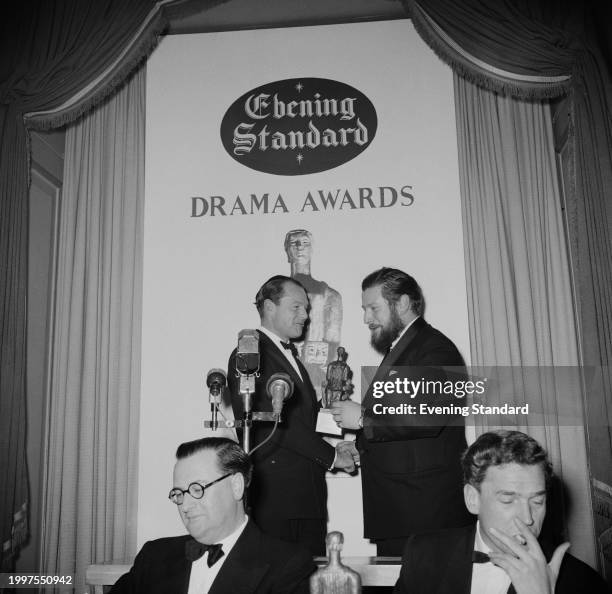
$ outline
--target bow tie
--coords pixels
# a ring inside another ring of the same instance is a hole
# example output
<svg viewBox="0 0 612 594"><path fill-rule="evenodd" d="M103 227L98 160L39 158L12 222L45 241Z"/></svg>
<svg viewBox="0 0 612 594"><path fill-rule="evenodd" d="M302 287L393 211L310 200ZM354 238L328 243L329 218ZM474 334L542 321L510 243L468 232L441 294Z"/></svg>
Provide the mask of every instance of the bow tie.
<svg viewBox="0 0 612 594"><path fill-rule="evenodd" d="M290 342L285 342L281 341L281 344L285 350L290 350L293 356L297 359L298 357L298 351L294 343Z"/></svg>
<svg viewBox="0 0 612 594"><path fill-rule="evenodd" d="M190 539L185 544L185 554L188 560L192 562L197 560L202 557L205 552L208 551L207 563L209 568L210 567L215 564L224 554L221 544L206 545L199 542L194 539Z"/></svg>
<svg viewBox="0 0 612 594"><path fill-rule="evenodd" d="M474 550L472 554L472 563L486 563L490 562L490 558L489 555L480 551Z"/></svg>

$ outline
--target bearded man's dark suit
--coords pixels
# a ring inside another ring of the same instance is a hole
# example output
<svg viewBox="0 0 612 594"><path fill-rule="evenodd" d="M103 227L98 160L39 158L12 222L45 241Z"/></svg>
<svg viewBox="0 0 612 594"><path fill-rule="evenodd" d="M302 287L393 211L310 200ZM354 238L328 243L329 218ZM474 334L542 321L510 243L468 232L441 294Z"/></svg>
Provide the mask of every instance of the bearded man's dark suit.
<svg viewBox="0 0 612 594"><path fill-rule="evenodd" d="M208 594L270 594L291 593L308 594L308 579L316 568L309 553L304 549L263 534L253 522L249 521L225 560L210 589ZM185 543L192 537L187 535L160 539L147 542L138 554L130 571L119 579L111 590L111 594L187 594L192 563L185 556Z"/></svg>
<svg viewBox="0 0 612 594"><path fill-rule="evenodd" d="M325 555L325 524L327 516L327 493L325 477L326 470L334 463L335 449L315 432L316 422L319 407L313 386L303 365L298 361L302 379L280 349L263 332L259 332L260 362L260 375L256 382L252 405L253 411L271 411L271 402L266 393L266 383L274 373L283 372L289 375L294 384L293 394L284 404L282 418L272 439L253 454L254 472L248 500L254 520L263 531L286 539L286 534L277 533L280 520L319 520L322 524L322 536L316 547L306 542L314 554ZM230 357L228 365L228 382L235 419L241 419L243 414L243 400L239 393L239 380L235 374L235 350ZM252 448L262 442L272 431L272 423L254 423L251 434Z"/></svg>
<svg viewBox="0 0 612 594"><path fill-rule="evenodd" d="M476 525L466 527L415 535L408 540L404 552L400 576L394 590L394 594L471 594L472 570L474 566L472 562ZM609 594L609 590L602 578L588 566L566 552L563 559L556 585L555 594ZM549 560L555 547L542 546L545 557ZM507 592L515 593L512 585Z"/></svg>
<svg viewBox="0 0 612 594"><path fill-rule="evenodd" d="M361 456L364 516L364 536L374 540L397 539L429 530L462 526L473 522L473 517L466 511L463 499L460 457L466 446L464 427L461 418L402 415L381 418L373 413L373 405L377 402L385 404L419 403L418 399L395 395L380 399L373 397L373 383L379 381L394 381L398 378L407 377L416 380L423 376L439 378L441 372L431 368L443 366L462 369L465 363L453 342L421 318L417 318L385 357L378 369L364 397L362 404L364 408L363 430L358 433L357 444ZM439 404L426 396L422 401L428 404ZM397 543L395 554L401 554L402 544Z"/></svg>

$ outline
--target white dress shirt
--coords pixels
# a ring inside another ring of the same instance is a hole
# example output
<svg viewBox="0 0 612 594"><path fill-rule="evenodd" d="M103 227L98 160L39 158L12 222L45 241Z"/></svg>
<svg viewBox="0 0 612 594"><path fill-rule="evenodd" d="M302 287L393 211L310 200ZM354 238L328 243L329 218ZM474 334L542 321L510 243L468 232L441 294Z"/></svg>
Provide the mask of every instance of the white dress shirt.
<svg viewBox="0 0 612 594"><path fill-rule="evenodd" d="M406 325L396 339L391 343L390 350L392 350L410 327L419 317L415 317L407 326Z"/></svg>
<svg viewBox="0 0 612 594"><path fill-rule="evenodd" d="M511 583L511 579L505 571L491 562L485 563L473 563L472 568L471 594L506 594ZM482 538L480 531L480 525L478 521L476 529L476 533L474 545L474 550L480 551L488 554L492 549L486 545Z"/></svg>
<svg viewBox="0 0 612 594"><path fill-rule="evenodd" d="M216 577L236 542L243 531L248 521L248 515L242 524L233 532L224 539L219 542L222 546L224 554L212 567L208 567L207 561L208 557L208 551L199 559L192 562L190 577L189 582L188 594L207 594Z"/></svg>

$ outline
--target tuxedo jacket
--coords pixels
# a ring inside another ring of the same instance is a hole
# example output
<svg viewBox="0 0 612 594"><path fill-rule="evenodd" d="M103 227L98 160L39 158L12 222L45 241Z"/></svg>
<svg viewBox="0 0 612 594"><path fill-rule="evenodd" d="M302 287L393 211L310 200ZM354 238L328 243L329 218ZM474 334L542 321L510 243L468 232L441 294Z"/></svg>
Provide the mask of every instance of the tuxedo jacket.
<svg viewBox="0 0 612 594"><path fill-rule="evenodd" d="M210 589L208 594L272 594L291 593L308 594L308 577L317 569L309 553L296 545L286 543L262 533L253 522L249 521L224 562ZM160 539L147 542L138 554L130 571L121 577L111 589L111 594L187 594L192 563L185 557L185 542L192 537L188 535Z"/></svg>
<svg viewBox="0 0 612 594"><path fill-rule="evenodd" d="M290 398L285 401L280 422L272 439L253 454L254 476L249 492L249 502L254 519L264 530L270 521L281 519L323 519L327 518L325 471L333 464L335 449L314 431L319 407L313 386L303 365L299 363L302 379L281 351L264 333L260 332L260 376L256 379L252 407L253 411L272 411L271 402L266 392L266 384L271 375L280 372L288 373L294 384L294 391ZM235 350L230 357L228 365L228 384L235 419L241 419L243 414L243 397L239 395L239 380L235 375ZM256 422L251 432L252 449L262 442L270 433L273 427L272 422Z"/></svg>
<svg viewBox="0 0 612 594"><path fill-rule="evenodd" d="M441 372L432 368L444 366L464 372L464 362L453 342L421 318L417 318L381 363L363 399L364 413L364 429L358 434L357 443L361 456L365 537L372 539L399 538L423 531L461 526L473 523L474 519L466 510L463 499L460 455L467 448L462 417L415 415L377 416L372 406L378 402L384 404L419 403L419 398L412 399L406 395L394 395L379 399L374 397L373 384L379 381L394 381L405 376L411 379L440 379ZM426 395L420 401L430 404L446 404ZM448 402L463 404L450 394ZM452 379L452 375L443 375L447 379Z"/></svg>
<svg viewBox="0 0 612 594"><path fill-rule="evenodd" d="M415 535L408 540L404 550L400 575L393 594L471 594L472 567L472 553L474 549L475 525L466 527ZM603 580L594 570L567 552L563 558L554 594L609 594L608 588ZM545 554L548 560L554 549L542 545ZM514 593L514 588L511 584L509 594Z"/></svg>

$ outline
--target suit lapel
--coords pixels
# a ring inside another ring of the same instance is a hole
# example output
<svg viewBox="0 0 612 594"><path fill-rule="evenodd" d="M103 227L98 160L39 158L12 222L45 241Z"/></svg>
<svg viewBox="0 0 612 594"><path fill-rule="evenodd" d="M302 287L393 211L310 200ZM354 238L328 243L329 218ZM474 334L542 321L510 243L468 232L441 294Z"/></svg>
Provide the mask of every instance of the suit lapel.
<svg viewBox="0 0 612 594"><path fill-rule="evenodd" d="M413 322L400 339L385 358L382 364L388 367L396 364L397 360L402 356L410 344L418 334L423 327L427 324L423 318L419 317Z"/></svg>
<svg viewBox="0 0 612 594"><path fill-rule="evenodd" d="M191 570L191 563L184 554L184 543L189 537L184 538L183 544L180 548L180 554L174 559L167 561L167 567L160 574L161 578L157 585L157 591L162 592L174 592L177 594L187 594L188 590Z"/></svg>
<svg viewBox="0 0 612 594"><path fill-rule="evenodd" d="M378 368L364 398L364 404L371 402L373 398L372 393L372 386L375 381L383 381L389 378L390 369L406 351L410 344L426 324L425 320L419 316L406 331L398 342L384 358Z"/></svg>
<svg viewBox="0 0 612 594"><path fill-rule="evenodd" d="M299 387L298 392L304 394L304 398L311 398L311 404L316 410L317 405L315 392L306 369L300 360L295 358L302 377L301 378L279 347L267 336L263 332L259 332L260 337L265 355L274 359L275 365L279 370L287 373L295 384ZM308 403L302 401L301 405L307 405ZM268 361L265 367L271 367Z"/></svg>
<svg viewBox="0 0 612 594"><path fill-rule="evenodd" d="M471 590L472 570L472 553L474 549L475 532L476 526L474 525L461 532L460 538L456 542L448 558L447 569L440 568L442 575L438 588L434 594L470 594Z"/></svg>
<svg viewBox="0 0 612 594"><path fill-rule="evenodd" d="M250 520L230 552L210 589L208 594L226 594L230 592L234 594L251 594L256 592L261 581L269 569L269 563L257 558L257 553L261 548L259 531Z"/></svg>

